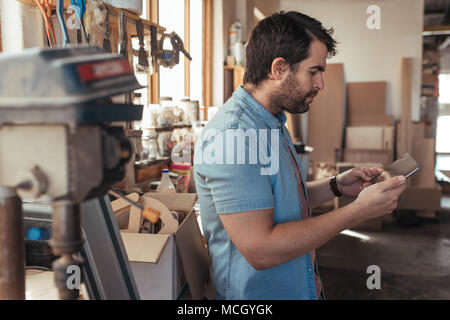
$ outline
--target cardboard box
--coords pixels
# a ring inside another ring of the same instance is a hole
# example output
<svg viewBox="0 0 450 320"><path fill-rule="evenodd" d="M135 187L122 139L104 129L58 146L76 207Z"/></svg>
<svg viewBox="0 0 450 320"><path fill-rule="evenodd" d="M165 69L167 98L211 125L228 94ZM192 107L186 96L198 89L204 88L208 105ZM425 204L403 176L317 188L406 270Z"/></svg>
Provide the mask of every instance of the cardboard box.
<svg viewBox="0 0 450 320"><path fill-rule="evenodd" d="M336 150L336 161L344 162L357 163L379 163L384 167L388 165L393 162L393 150L387 150L365 149L351 149L345 148L347 149L340 149Z"/></svg>
<svg viewBox="0 0 450 320"><path fill-rule="evenodd" d="M324 90L319 93L310 107L310 111L306 114L308 118L307 135L305 143L315 149L311 154L311 160L318 162L326 162L331 163L335 161L334 156L334 151L337 147L342 149L345 117L344 119L345 103L345 85L343 64L327 64L327 69L323 76L324 83L326 83Z"/></svg>
<svg viewBox="0 0 450 320"><path fill-rule="evenodd" d="M345 147L351 149L381 149L394 150L394 126L359 126L357 127L346 127L346 143Z"/></svg>
<svg viewBox="0 0 450 320"><path fill-rule="evenodd" d="M430 188L413 186L408 186L404 192L403 192L398 201L398 209L414 210L433 211L439 211L441 207L442 188L437 184L435 184L434 188Z"/></svg>
<svg viewBox="0 0 450 320"><path fill-rule="evenodd" d="M201 299L205 297L209 299L214 299L214 291L210 279L210 268L208 252L203 242L196 215L193 207L197 198L196 194L147 193L143 195L157 200L166 206L170 211L186 211L186 216L174 234L155 234L133 233L122 231L121 234L135 280L141 299L148 299L169 300L178 298L186 282L188 284L190 293L193 299Z"/></svg>
<svg viewBox="0 0 450 320"><path fill-rule="evenodd" d="M392 116L383 114L384 115L380 115L376 114L378 115L355 115L350 118L347 122L347 126L392 126L394 125L394 121Z"/></svg>
<svg viewBox="0 0 450 320"><path fill-rule="evenodd" d="M353 82L347 83L347 124L355 125L356 121L355 117L364 116L384 116L386 108L386 90L387 84L384 80L380 82Z"/></svg>
<svg viewBox="0 0 450 320"><path fill-rule="evenodd" d="M418 172L411 177L411 185L420 187L425 188L434 188L436 183L435 174L435 144L434 139L425 139L415 139L413 142L413 156L422 168Z"/></svg>

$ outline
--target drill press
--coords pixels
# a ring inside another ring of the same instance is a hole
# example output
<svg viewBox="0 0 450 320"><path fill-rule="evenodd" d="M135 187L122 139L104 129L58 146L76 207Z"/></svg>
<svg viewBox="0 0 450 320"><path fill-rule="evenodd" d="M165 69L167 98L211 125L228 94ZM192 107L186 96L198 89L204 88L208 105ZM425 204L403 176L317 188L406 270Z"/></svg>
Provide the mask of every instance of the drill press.
<svg viewBox="0 0 450 320"><path fill-rule="evenodd" d="M131 156L131 146L122 127L112 127L109 122L141 120L142 106L127 104L112 104L110 97L131 92L141 88L127 59L120 55L107 53L96 47L74 47L68 48L44 49L37 48L28 49L18 54L0 55L0 299L25 299L24 262L24 242L21 200L43 200L53 202L52 238L50 242L53 253L61 258L54 261L52 267L55 273L55 282L61 299L76 299L79 295L79 289L68 286L69 271L83 263L75 256L82 244L80 221L80 205L83 201L104 195L112 184L124 178L125 165Z"/></svg>

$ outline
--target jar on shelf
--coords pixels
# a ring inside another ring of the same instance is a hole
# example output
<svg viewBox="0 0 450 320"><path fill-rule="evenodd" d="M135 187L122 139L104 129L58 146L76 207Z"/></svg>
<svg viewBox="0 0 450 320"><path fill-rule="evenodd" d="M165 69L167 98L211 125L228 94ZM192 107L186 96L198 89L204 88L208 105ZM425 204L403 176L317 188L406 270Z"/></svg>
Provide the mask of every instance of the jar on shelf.
<svg viewBox="0 0 450 320"><path fill-rule="evenodd" d="M174 111L172 103L172 98L170 97L161 97L160 100L161 109L157 118L157 127L161 127L163 128L172 126L176 123L175 118Z"/></svg>
<svg viewBox="0 0 450 320"><path fill-rule="evenodd" d="M175 141L172 141L172 131L162 131L160 132L159 132L157 137L158 153L159 157L166 158L171 156L171 153L173 148L175 144Z"/></svg>
<svg viewBox="0 0 450 320"><path fill-rule="evenodd" d="M141 140L142 142L142 150L140 154L137 155L139 155L139 159L141 162L149 159L149 152L148 147L149 137L147 136L142 136ZM136 157L137 159L137 156Z"/></svg>
<svg viewBox="0 0 450 320"><path fill-rule="evenodd" d="M138 92L134 92L132 95L132 103L137 106L141 106L142 94ZM133 130L140 130L142 129L143 121L141 120L136 120L132 122L132 126ZM144 109L143 111L143 117L144 115Z"/></svg>
<svg viewBox="0 0 450 320"><path fill-rule="evenodd" d="M147 149L148 151L148 159L153 160L155 160L157 157L158 152L157 139L156 131L152 130L149 132L148 139Z"/></svg>
<svg viewBox="0 0 450 320"><path fill-rule="evenodd" d="M189 118L189 124L191 125L195 122L200 120L199 117L199 101L197 100L191 100L188 109L188 114L187 118Z"/></svg>
<svg viewBox="0 0 450 320"><path fill-rule="evenodd" d="M138 92L134 92L132 95L132 101L134 105L142 105L142 93Z"/></svg>
<svg viewBox="0 0 450 320"><path fill-rule="evenodd" d="M143 110L142 123L142 129L153 128L157 127L157 120L160 112L160 108L159 104L149 104L144 106Z"/></svg>
<svg viewBox="0 0 450 320"><path fill-rule="evenodd" d="M180 107L183 111L184 115L183 124L188 125L192 124L191 123L190 116L189 117L190 100L188 97L184 97L186 98L180 99L179 103Z"/></svg>
<svg viewBox="0 0 450 320"><path fill-rule="evenodd" d="M174 124L177 125L182 125L184 124L184 120L185 114L181 107L175 106L173 107L174 117Z"/></svg>

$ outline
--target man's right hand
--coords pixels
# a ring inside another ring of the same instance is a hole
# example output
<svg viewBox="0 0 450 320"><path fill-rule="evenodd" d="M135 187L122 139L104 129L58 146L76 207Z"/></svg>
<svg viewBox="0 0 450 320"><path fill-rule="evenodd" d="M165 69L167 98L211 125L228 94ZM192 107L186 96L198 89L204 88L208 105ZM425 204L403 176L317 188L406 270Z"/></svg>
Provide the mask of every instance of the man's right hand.
<svg viewBox="0 0 450 320"><path fill-rule="evenodd" d="M387 180L371 185L360 192L356 200L351 204L358 207L359 219L364 220L379 217L391 213L397 206L397 202L400 195L406 188L406 178L403 176L396 176Z"/></svg>

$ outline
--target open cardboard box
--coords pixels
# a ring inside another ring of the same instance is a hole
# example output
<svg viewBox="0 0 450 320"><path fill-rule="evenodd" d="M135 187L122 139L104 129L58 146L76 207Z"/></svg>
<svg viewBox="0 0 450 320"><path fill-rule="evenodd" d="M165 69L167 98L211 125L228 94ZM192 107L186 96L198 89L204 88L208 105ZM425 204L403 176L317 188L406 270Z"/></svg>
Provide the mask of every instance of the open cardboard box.
<svg viewBox="0 0 450 320"><path fill-rule="evenodd" d="M143 197L150 197L163 203L169 210L186 212L186 216L173 234L150 234L121 231L122 238L141 299L171 300L181 298L184 285L187 282L192 299L215 299L215 294L210 278L210 268L208 252L203 242L196 215L193 207L197 199L197 194L145 193Z"/></svg>
<svg viewBox="0 0 450 320"><path fill-rule="evenodd" d="M442 189L440 185L436 184L434 188L415 186L408 186L405 190L400 196L398 202L398 208L401 209L412 210L435 211L439 211L441 208L441 203Z"/></svg>

